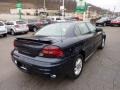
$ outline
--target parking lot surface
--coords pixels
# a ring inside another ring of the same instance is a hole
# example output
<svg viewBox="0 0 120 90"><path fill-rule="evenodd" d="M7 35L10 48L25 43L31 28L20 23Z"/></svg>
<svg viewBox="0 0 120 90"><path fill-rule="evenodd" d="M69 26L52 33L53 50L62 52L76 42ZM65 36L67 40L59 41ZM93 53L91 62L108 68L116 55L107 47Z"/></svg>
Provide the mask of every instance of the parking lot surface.
<svg viewBox="0 0 120 90"><path fill-rule="evenodd" d="M12 49L13 49L13 41L16 37L21 36L29 36L33 34L31 32L26 35L22 35L10 36L9 34L7 38L1 38L0 36L0 90L120 90L120 27L105 27L104 30L105 31L107 35L107 39L105 48L102 50L97 50L93 56L88 60L84 66L83 72L79 78L75 80L70 80L70 79L65 77L61 78L53 79L53 80L33 74L31 75L26 74L18 70L12 62L10 54Z"/></svg>

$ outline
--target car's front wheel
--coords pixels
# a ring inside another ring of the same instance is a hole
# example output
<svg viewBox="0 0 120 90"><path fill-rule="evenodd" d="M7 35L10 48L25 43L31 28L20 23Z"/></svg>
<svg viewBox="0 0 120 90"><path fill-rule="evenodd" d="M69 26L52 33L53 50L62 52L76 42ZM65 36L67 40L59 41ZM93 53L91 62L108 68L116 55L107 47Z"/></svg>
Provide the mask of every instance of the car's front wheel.
<svg viewBox="0 0 120 90"><path fill-rule="evenodd" d="M106 25L106 23L103 23L104 28Z"/></svg>
<svg viewBox="0 0 120 90"><path fill-rule="evenodd" d="M82 71L83 67L83 60L81 56L74 59L76 60L73 62L72 68L68 76L73 79L77 79L80 75Z"/></svg>

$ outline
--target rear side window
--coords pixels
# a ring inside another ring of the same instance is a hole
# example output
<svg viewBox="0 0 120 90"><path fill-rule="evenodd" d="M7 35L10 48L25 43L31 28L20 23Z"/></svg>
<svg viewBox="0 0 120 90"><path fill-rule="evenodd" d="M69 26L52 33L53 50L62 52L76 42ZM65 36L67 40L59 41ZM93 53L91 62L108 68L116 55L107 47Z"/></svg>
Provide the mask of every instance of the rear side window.
<svg viewBox="0 0 120 90"><path fill-rule="evenodd" d="M16 21L16 24L26 24L26 22L22 21Z"/></svg>
<svg viewBox="0 0 120 90"><path fill-rule="evenodd" d="M96 28L95 26L90 23L87 23L87 25L91 32L95 32Z"/></svg>
<svg viewBox="0 0 120 90"><path fill-rule="evenodd" d="M0 26L4 26L5 25L1 22L0 21Z"/></svg>
<svg viewBox="0 0 120 90"><path fill-rule="evenodd" d="M80 31L80 33L83 34L88 34L90 32L88 28L85 23L80 23L78 24Z"/></svg>
<svg viewBox="0 0 120 90"><path fill-rule="evenodd" d="M80 36L81 32L80 34L80 30L78 26L76 25L74 28L74 32L76 36Z"/></svg>

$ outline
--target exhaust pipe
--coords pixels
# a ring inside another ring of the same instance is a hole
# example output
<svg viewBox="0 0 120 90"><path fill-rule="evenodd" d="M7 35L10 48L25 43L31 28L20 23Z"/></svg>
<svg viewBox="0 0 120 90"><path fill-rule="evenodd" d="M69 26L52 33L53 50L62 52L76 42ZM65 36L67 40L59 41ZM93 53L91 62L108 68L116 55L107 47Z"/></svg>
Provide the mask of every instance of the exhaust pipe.
<svg viewBox="0 0 120 90"><path fill-rule="evenodd" d="M50 75L51 78L55 79L56 77L56 75Z"/></svg>

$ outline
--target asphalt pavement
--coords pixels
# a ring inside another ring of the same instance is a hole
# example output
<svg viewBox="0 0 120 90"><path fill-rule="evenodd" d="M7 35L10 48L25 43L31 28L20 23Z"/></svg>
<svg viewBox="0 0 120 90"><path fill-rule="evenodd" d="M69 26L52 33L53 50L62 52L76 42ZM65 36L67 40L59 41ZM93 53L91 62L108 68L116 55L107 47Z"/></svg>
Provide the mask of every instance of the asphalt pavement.
<svg viewBox="0 0 120 90"><path fill-rule="evenodd" d="M9 34L7 38L1 38L0 36L0 90L120 90L120 27L105 27L104 30L106 32L107 36L106 45L104 49L102 50L97 50L93 56L88 60L84 66L83 72L79 78L75 80L70 80L70 79L65 77L54 79L50 79L39 75L33 74L30 75L22 72L16 68L11 59L10 53L13 48L13 41L16 37L23 36L29 36L33 34L31 33L26 34L28 35L22 35L10 36Z"/></svg>

